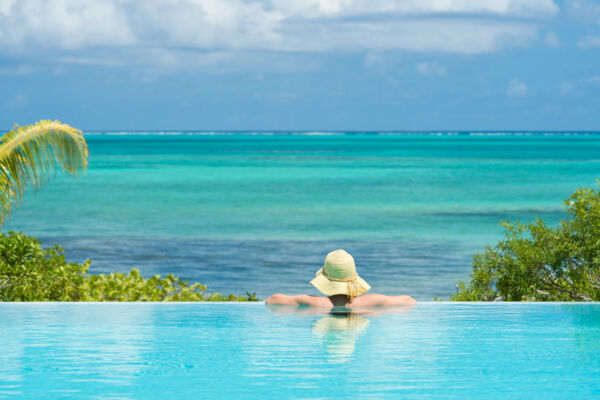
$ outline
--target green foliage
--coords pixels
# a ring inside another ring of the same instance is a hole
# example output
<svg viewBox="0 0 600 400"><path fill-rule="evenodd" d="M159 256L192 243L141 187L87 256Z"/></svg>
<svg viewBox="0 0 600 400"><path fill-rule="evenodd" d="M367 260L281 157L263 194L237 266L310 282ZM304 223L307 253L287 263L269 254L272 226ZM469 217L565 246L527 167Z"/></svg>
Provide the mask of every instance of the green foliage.
<svg viewBox="0 0 600 400"><path fill-rule="evenodd" d="M119 272L108 274L86 275L84 282L81 300L86 301L259 301L255 296L243 297L237 297L232 294L228 296L222 296L218 293L206 294L206 286L198 283L191 284L171 274L164 277L156 275L148 279L142 277L139 270L135 268L127 274Z"/></svg>
<svg viewBox="0 0 600 400"><path fill-rule="evenodd" d="M61 249L57 247L44 250L37 239L29 237L20 233L9 233L8 235L0 234L0 301L34 301L39 300L58 301L81 300L81 288L86 280L84 275L89 265L89 261L81 265L74 263L67 263Z"/></svg>
<svg viewBox="0 0 600 400"><path fill-rule="evenodd" d="M486 246L486 250L474 257L470 283L458 282L458 294L451 296L451 300L460 301L491 301L498 299L509 301L600 301L600 189L590 189L582 188L575 191L565 202L567 218L561 221L556 228L548 227L540 218L529 224L501 222L505 229L505 238L494 247Z"/></svg>
<svg viewBox="0 0 600 400"><path fill-rule="evenodd" d="M227 296L206 293L206 286L197 283L191 284L170 274L164 277L157 275L147 279L143 278L138 269L132 269L128 274L117 272L109 274L86 274L90 261L80 264L66 262L62 249L56 245L53 249L43 249L38 240L21 233L10 232L9 234L0 234L0 301L258 301L254 293L247 293L246 297Z"/></svg>
<svg viewBox="0 0 600 400"><path fill-rule="evenodd" d="M26 189L30 185L37 187L46 181L58 168L75 175L85 170L87 166L88 149L82 132L68 125L55 121L41 121L32 125L22 127L18 127L2 136L0 140L0 226L4 223L11 210L20 200Z"/></svg>

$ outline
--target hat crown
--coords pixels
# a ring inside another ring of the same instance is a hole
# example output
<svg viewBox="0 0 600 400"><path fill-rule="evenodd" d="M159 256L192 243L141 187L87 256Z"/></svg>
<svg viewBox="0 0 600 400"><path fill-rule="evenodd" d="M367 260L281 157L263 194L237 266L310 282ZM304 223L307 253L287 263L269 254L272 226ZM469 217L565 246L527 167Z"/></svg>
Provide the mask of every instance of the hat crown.
<svg viewBox="0 0 600 400"><path fill-rule="evenodd" d="M327 255L324 263L323 270L324 273L329 276L336 279L349 279L356 276L356 269L354 259L350 254L343 250L339 249L331 252Z"/></svg>

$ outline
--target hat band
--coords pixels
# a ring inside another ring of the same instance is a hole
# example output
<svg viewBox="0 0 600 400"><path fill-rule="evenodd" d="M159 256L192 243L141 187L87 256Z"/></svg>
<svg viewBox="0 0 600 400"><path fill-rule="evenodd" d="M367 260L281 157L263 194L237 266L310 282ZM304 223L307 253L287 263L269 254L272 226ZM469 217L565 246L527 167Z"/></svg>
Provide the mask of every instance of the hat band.
<svg viewBox="0 0 600 400"><path fill-rule="evenodd" d="M354 277L348 278L339 279L341 278L335 278L327 274L324 270L324 267L321 272L327 279L331 281L344 282L350 282L354 281L358 278L358 274L355 273Z"/></svg>

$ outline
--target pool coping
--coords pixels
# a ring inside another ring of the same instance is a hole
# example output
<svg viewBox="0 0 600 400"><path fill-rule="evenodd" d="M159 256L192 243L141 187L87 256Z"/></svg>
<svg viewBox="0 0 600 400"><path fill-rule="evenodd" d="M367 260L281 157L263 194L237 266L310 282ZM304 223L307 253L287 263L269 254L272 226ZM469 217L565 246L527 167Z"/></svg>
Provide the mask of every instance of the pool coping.
<svg viewBox="0 0 600 400"><path fill-rule="evenodd" d="M203 306L210 305L225 305L250 306L265 305L265 301L253 302L239 302L217 301L198 301L196 302L178 301L95 301L91 302L81 301L32 301L28 302L0 302L0 306L5 305L25 305L29 304L42 305L42 304L55 305L67 304L71 305L76 304L86 305L93 304L104 304L109 305L122 304L133 305L131 304L141 305L145 304L162 305L199 305ZM594 302L500 302L473 302L451 301L420 301L415 307L422 305L439 305L443 306L462 305L481 305L485 306L498 305L589 305L600 305L600 301Z"/></svg>

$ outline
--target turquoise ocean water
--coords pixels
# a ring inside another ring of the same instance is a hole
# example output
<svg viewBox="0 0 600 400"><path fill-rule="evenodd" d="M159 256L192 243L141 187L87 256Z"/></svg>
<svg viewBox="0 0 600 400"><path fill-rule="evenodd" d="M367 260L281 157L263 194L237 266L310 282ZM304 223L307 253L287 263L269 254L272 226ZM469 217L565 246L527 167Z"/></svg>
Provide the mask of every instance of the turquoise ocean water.
<svg viewBox="0 0 600 400"><path fill-rule="evenodd" d="M343 133L296 133L118 132L86 135L90 151L90 170L80 179L58 176L36 192L30 191L3 230L21 230L41 238L44 244L61 244L71 261L93 260L91 272L106 272L137 267L146 275L173 273L208 285L211 291L243 294L248 290L264 297L275 291L317 293L307 284L328 251L342 247L354 255L360 272L377 293L409 293L422 300L449 296L455 289L456 281L467 277L472 256L486 244L500 239L499 219L529 221L538 216L555 223L563 214L561 201L579 186L593 187L600 176L600 133L509 134L495 133L431 133L409 134Z"/></svg>

